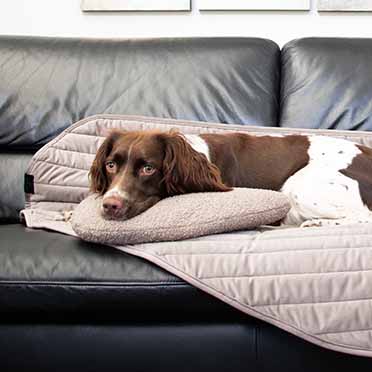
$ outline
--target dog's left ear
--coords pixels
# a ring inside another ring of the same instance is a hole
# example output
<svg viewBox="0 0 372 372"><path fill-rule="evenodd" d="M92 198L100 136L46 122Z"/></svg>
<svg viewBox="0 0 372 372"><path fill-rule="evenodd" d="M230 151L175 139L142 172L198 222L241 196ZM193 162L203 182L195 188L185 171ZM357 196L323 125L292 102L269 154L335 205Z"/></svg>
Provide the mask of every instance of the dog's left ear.
<svg viewBox="0 0 372 372"><path fill-rule="evenodd" d="M205 155L195 151L180 133L175 132L161 134L161 138L164 143L164 149L163 172L166 191L169 196L180 194L196 192L219 191L228 191L232 189L223 184L219 169L207 159Z"/></svg>
<svg viewBox="0 0 372 372"><path fill-rule="evenodd" d="M114 144L117 139L124 134L124 132L118 131L111 131L110 133L99 148L97 152L89 173L90 185L90 190L95 193L102 195L106 192L109 186L109 182L106 171L106 164L105 166L106 159L112 150Z"/></svg>

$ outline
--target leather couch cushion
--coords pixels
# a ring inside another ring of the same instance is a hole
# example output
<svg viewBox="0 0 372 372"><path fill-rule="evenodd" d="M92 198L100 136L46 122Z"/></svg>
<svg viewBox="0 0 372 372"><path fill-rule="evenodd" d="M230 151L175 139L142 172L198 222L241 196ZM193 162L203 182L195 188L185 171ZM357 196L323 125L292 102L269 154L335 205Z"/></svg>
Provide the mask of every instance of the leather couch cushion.
<svg viewBox="0 0 372 372"><path fill-rule="evenodd" d="M85 318L102 316L106 321L111 318L130 319L140 319L144 317L148 319L169 319L175 316L185 319L196 316L202 319L204 315L209 318L238 312L218 300L192 287L176 277L141 259L128 255L113 248L86 242L66 235L40 230L30 230L19 224L0 225L0 313L3 317L27 312L28 316L55 316L65 315L78 316L82 314Z"/></svg>
<svg viewBox="0 0 372 372"><path fill-rule="evenodd" d="M14 222L19 221L19 211L24 208L25 203L24 190L24 174L29 163L32 157L32 153L4 152L0 152L0 221Z"/></svg>
<svg viewBox="0 0 372 372"><path fill-rule="evenodd" d="M130 114L230 123L273 126L277 126L280 51L277 45L269 40L250 38L204 38L182 39L107 40L21 37L5 37L0 37L0 147L39 148L71 124L85 117L99 113Z"/></svg>
<svg viewBox="0 0 372 372"><path fill-rule="evenodd" d="M124 319L123 323L109 324L46 324L26 324L18 327L0 324L0 344L1 372L131 372L237 372L248 371L258 371L255 343L255 326L257 322L252 319L243 323L218 323L211 321L207 323L193 322L128 322Z"/></svg>
<svg viewBox="0 0 372 372"><path fill-rule="evenodd" d="M153 322L149 321L94 324L77 324L64 323L54 324L26 323L19 325L0 324L0 355L2 372L36 371L41 372L86 372L120 372L124 371L135 372L240 372L244 371L255 372L348 372L352 371L369 372L372 367L372 359L334 352L314 345L275 327L253 318L247 316L239 321L219 322L210 321L204 322Z"/></svg>
<svg viewBox="0 0 372 372"><path fill-rule="evenodd" d="M280 126L289 127L364 130L372 130L372 39L318 38L307 38L292 41L285 46L282 51L282 74L281 111Z"/></svg>
<svg viewBox="0 0 372 372"><path fill-rule="evenodd" d="M1 372L35 371L40 372L100 372L104 371L117 372L127 371L134 372L243 372L271 372L275 371L296 372L348 372L352 371L369 372L372 367L372 359L339 353L314 345L260 320L246 316L235 321L223 322L208 321L180 322L165 321L161 322L142 321L138 322L123 321L117 323L73 324L66 322L56 324L30 323L26 322L20 325L8 324L0 324L0 350Z"/></svg>

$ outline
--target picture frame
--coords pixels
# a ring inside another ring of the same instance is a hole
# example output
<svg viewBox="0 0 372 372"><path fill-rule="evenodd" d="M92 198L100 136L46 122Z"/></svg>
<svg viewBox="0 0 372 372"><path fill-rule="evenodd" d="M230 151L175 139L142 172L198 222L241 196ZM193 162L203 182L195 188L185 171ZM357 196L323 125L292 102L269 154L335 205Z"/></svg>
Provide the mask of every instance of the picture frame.
<svg viewBox="0 0 372 372"><path fill-rule="evenodd" d="M318 0L318 10L322 12L333 12L337 11L344 12L357 12L372 11L372 0Z"/></svg>
<svg viewBox="0 0 372 372"><path fill-rule="evenodd" d="M191 0L81 0L81 7L82 11L87 12L122 11L132 12L135 11L191 11Z"/></svg>
<svg viewBox="0 0 372 372"><path fill-rule="evenodd" d="M225 10L223 11L233 10L237 11L242 10L310 10L310 0L198 0L198 6L200 10L204 11L208 10L210 11Z"/></svg>

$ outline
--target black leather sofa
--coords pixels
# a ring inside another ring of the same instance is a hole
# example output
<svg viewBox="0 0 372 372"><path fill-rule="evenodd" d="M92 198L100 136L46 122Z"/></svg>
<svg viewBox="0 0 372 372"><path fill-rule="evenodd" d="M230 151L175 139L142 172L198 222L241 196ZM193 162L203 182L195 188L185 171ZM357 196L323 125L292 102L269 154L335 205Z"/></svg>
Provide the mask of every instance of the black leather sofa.
<svg viewBox="0 0 372 372"><path fill-rule="evenodd" d="M99 113L132 114L251 125L362 130L372 130L372 39L302 39L290 42L281 51L273 41L247 38L117 40L89 40L13 37L0 37L0 371L55 371L129 371L215 372L224 371L372 371L372 359L342 354L317 347L270 325L240 313L152 264L104 246L90 244L62 234L27 229L18 222L18 212L23 206L23 173L33 153L72 123L84 117Z"/></svg>

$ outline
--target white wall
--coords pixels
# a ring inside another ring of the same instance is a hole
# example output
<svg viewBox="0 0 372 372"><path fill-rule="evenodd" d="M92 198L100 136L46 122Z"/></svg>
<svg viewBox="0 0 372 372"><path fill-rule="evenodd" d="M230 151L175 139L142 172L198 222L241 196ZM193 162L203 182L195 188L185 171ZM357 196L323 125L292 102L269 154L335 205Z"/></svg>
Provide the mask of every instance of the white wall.
<svg viewBox="0 0 372 372"><path fill-rule="evenodd" d="M372 37L372 13L360 13L348 14L342 13L320 14L315 11L315 4L316 0L312 0L312 12L197 12L197 0L194 0L194 10L190 13L83 13L80 9L80 0L0 0L0 35L30 35L80 37L119 37L123 38L142 37L223 36L252 36L269 38L281 45L292 39L307 36L334 36L357 37Z"/></svg>

